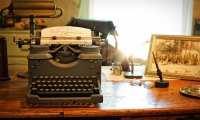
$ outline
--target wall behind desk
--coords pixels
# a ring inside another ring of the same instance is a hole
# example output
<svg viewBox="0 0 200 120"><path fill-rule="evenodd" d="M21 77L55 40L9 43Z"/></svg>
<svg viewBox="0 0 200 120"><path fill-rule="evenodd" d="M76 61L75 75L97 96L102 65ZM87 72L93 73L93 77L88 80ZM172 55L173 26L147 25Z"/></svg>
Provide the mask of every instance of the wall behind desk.
<svg viewBox="0 0 200 120"><path fill-rule="evenodd" d="M66 25L70 22L72 18L77 16L79 12L80 6L80 0L55 0L56 4L57 7L62 8L64 12L62 16L58 18L50 18L52 19L47 18L45 19L47 23L48 28L49 27L54 26L62 26Z"/></svg>

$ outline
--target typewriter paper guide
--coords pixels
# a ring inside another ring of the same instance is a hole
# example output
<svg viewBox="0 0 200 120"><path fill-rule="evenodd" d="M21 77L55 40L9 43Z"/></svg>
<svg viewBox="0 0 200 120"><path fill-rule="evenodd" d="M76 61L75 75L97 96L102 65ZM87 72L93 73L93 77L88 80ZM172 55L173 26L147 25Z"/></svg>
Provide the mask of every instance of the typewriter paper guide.
<svg viewBox="0 0 200 120"><path fill-rule="evenodd" d="M83 28L79 27L65 26L59 26L55 27L52 27L46 28L41 31L41 38L42 36L40 43L42 45L47 45L58 44L62 44L79 45L92 45L92 33L90 29ZM56 39L51 39L54 37Z"/></svg>

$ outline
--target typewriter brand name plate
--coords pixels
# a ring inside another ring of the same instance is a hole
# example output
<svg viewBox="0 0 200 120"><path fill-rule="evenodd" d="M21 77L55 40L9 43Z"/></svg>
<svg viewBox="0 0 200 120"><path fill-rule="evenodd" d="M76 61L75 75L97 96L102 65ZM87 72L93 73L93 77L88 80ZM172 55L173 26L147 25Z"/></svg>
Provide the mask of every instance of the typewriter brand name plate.
<svg viewBox="0 0 200 120"><path fill-rule="evenodd" d="M186 95L194 97L200 98L200 85L196 85L192 86L188 86L180 88L180 92Z"/></svg>

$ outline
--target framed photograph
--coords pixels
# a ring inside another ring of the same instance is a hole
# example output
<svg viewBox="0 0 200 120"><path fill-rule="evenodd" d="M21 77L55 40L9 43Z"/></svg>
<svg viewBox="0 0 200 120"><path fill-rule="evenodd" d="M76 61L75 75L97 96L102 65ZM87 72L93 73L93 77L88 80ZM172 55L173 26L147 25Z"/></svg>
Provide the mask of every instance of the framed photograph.
<svg viewBox="0 0 200 120"><path fill-rule="evenodd" d="M200 36L186 36L166 35L152 35L147 64L145 72L146 77L147 76L155 76L157 75L157 71L154 59L153 58L153 54L151 53L154 53L157 62L159 67L162 72L163 77L170 78L184 79L191 80L200 80Z"/></svg>

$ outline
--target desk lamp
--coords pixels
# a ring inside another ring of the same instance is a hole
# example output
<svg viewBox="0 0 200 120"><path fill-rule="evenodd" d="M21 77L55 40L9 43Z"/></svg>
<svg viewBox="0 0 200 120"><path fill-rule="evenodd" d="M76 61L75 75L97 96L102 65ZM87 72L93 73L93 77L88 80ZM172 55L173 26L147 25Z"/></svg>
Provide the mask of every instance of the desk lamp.
<svg viewBox="0 0 200 120"><path fill-rule="evenodd" d="M9 18L29 18L30 20L30 37L35 35L35 18L55 18L59 17L63 14L63 10L61 8L57 8L54 0L12 0L9 6L2 9L0 13L2 17ZM17 75L20 77L28 77L28 72L22 73L22 72ZM24 41L20 40L14 42L17 42L19 48L21 48L24 43ZM31 41L25 41L28 42L31 46ZM56 12L59 11L59 13Z"/></svg>

